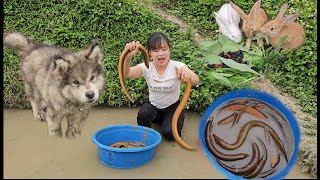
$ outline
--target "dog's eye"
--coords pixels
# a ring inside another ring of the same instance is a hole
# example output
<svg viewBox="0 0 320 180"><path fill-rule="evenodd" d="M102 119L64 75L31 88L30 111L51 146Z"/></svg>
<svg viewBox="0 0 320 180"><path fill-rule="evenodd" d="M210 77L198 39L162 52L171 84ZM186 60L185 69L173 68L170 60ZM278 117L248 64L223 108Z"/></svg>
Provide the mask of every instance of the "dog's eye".
<svg viewBox="0 0 320 180"><path fill-rule="evenodd" d="M95 78L95 76L91 76L90 81L93 81Z"/></svg>
<svg viewBox="0 0 320 180"><path fill-rule="evenodd" d="M72 82L74 83L72 84L79 85L80 85L80 82L76 80Z"/></svg>

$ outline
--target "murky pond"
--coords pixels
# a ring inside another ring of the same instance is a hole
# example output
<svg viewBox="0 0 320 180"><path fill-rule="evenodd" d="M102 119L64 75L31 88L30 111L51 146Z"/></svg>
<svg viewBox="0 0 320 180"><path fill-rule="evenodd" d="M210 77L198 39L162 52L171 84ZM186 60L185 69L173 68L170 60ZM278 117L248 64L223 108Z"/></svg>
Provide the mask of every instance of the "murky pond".
<svg viewBox="0 0 320 180"><path fill-rule="evenodd" d="M4 159L4 178L103 178L107 179L122 178L207 178L213 179L226 178L214 168L205 154L200 148L198 137L198 133L201 116L190 111L186 111L186 117L182 133L182 139L188 144L199 149L199 151L191 152L182 148L174 142L170 142L163 140L157 149L154 158L147 164L137 168L129 169L117 169L106 166L99 161L98 150L96 145L92 142L91 137L94 132L106 126L117 124L136 124L136 115L139 108L123 108L95 107L91 112L84 126L81 137L72 140L50 137L47 134L47 124L33 119L31 109L4 109L4 151L3 155ZM286 178L307 179L313 178L306 174L300 172L300 167L295 165ZM66 121L63 121L62 129L66 130ZM155 129L159 130L159 126L155 126Z"/></svg>

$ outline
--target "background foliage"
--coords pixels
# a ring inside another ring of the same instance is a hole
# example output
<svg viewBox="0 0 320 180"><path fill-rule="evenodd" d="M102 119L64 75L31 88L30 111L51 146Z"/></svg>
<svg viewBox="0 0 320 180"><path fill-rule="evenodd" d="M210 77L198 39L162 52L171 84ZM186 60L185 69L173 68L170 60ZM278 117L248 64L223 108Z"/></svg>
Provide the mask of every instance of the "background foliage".
<svg viewBox="0 0 320 180"><path fill-rule="evenodd" d="M292 14L297 12L301 14L296 21L294 21L304 26L306 36L304 45L300 48L292 53L288 54L287 59L281 61L275 59L268 63L266 76L274 83L285 92L296 98L299 103L305 112L309 113L316 117L317 113L317 40L317 26L316 22L317 18L317 2L312 0L288 0L288 7L285 14ZM209 35L206 37L216 38L218 26L212 13L218 11L222 4L229 2L225 0L198 0L194 1L156 0L151 1L165 10L178 16L201 31L205 35ZM287 1L283 0L263 0L261 7L265 9L269 15L269 19L274 18L278 12L281 5ZM255 1L253 0L248 1L232 0L235 4L243 9L247 13L249 12Z"/></svg>
<svg viewBox="0 0 320 180"><path fill-rule="evenodd" d="M99 104L117 107L140 105L148 96L147 87L146 83L142 78L134 80L126 79L127 87L129 92L136 101L133 105L130 103L127 98L122 92L118 77L117 64L119 57L123 50L125 43L134 40L138 40L145 46L147 38L153 31L162 31L167 35L171 42L172 47L171 51L172 59L178 60L186 63L199 74L201 75L201 82L198 87L193 88L192 90L188 107L198 112L204 111L208 105L212 102L215 97L229 90L221 84L214 85L208 82L208 77L207 72L202 72L202 67L196 57L195 52L196 46L191 37L190 33L183 34L178 31L179 27L159 17L152 13L147 9L140 6L134 1L129 0L124 2L120 2L113 0L103 0L91 1L81 0L59 1L55 0L45 1L37 1L31 0L27 1L9 0L4 2L4 31L15 31L20 32L34 40L51 44L55 44L64 47L76 50L87 46L95 38L99 39L104 55L104 66L107 80L106 87L99 100ZM10 49L4 49L4 107L30 107L29 103L24 96L24 91L23 82L18 80L20 73L18 56L16 52ZM136 64L144 61L141 53L134 58L132 63Z"/></svg>
<svg viewBox="0 0 320 180"><path fill-rule="evenodd" d="M50 0L46 1L36 0L19 1L15 0L4 1L3 11L4 15L3 31L15 31L20 32L35 40L57 45L72 49L80 49L90 44L91 40L96 38L100 41L104 55L104 64L107 80L106 87L99 100L99 105L107 105L116 107L140 105L148 96L146 84L142 78L134 80L126 80L128 89L136 102L131 104L121 91L121 87L118 79L117 62L126 42L138 39L144 46L148 36L155 31L163 31L169 38L172 44L172 58L186 63L200 76L200 84L192 89L191 96L187 107L201 114L211 102L218 96L230 90L230 88L214 80L206 67L202 66L196 53L198 48L192 38L191 30L184 34L179 31L179 27L159 17L133 0L128 0L120 2L115 0L70 0L66 1L60 0ZM266 75L284 91L297 98L304 110L316 116L317 98L317 78L317 63L316 40L317 34L315 1L307 0L290 0L286 14L300 11L301 15L296 21L304 25L306 32L306 40L304 46L289 55L286 61L277 61L268 63L268 71ZM187 1L161 0L154 0L153 2L185 20L192 26L200 30L211 38L217 38L217 26L211 12L217 11L222 4L226 2L222 0L213 1L209 0ZM30 107L24 96L23 82L18 80L20 74L19 63L16 52L6 48L4 52L4 107ZM265 0L261 6L267 10L270 17L274 17L283 1ZM238 0L234 2L248 12L254 1L242 1ZM141 54L134 59L133 64L144 61Z"/></svg>

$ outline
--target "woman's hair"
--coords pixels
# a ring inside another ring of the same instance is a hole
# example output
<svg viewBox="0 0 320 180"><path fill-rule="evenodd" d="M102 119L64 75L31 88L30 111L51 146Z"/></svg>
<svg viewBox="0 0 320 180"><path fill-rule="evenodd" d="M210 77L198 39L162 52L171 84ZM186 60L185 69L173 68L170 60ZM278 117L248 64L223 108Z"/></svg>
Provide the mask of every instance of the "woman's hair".
<svg viewBox="0 0 320 180"><path fill-rule="evenodd" d="M149 51L152 50L156 49L161 47L161 42L162 40L168 44L169 48L171 47L170 43L168 39L165 34L164 34L161 32L155 32L149 36L147 44L147 48Z"/></svg>

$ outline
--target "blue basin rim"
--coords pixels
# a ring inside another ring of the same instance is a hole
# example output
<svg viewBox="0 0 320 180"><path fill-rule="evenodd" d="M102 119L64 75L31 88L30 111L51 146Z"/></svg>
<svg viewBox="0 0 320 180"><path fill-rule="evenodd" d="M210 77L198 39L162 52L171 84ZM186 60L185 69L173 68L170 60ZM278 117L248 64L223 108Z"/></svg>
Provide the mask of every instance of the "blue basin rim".
<svg viewBox="0 0 320 180"><path fill-rule="evenodd" d="M121 152L137 152L144 151L155 148L161 143L161 134L157 131L151 128L146 127L138 125L126 124L114 124L116 125L112 125L108 126L96 131L92 136L92 141L100 148L112 151ZM113 128L120 128L116 130L113 131L131 130L134 131L139 131L143 133L148 133L149 135L156 136L156 137L158 140L154 143L150 145L144 147L132 148L116 148L109 146L103 144L97 141L98 137L97 136L99 133L105 129L110 129ZM123 129L119 129L122 128L123 126Z"/></svg>

